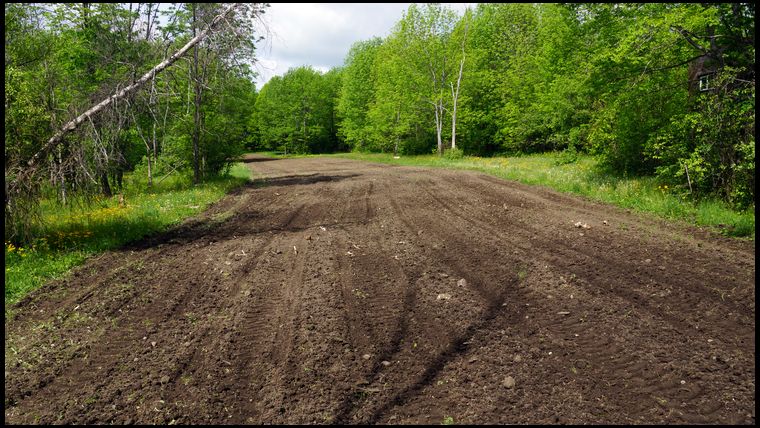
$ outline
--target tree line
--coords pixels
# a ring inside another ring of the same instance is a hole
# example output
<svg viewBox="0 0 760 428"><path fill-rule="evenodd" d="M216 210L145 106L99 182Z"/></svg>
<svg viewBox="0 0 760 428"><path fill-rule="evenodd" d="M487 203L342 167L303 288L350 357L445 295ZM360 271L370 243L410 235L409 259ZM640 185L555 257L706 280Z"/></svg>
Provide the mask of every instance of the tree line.
<svg viewBox="0 0 760 428"><path fill-rule="evenodd" d="M412 154L429 153L483 156L558 151L597 154L608 171L622 175L654 175L694 198L716 195L742 208L754 205L754 3L711 4L646 4L482 4L460 15L440 4L411 5L387 37L355 42L342 65L322 75L308 66L296 68L262 86L255 103L251 147L305 153L351 150Z"/></svg>

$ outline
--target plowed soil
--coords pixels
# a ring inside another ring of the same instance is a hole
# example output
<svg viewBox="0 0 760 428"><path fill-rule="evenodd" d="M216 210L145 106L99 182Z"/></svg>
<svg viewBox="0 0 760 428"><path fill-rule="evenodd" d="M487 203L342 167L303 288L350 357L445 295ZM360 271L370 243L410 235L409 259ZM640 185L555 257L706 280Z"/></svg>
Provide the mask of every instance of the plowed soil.
<svg viewBox="0 0 760 428"><path fill-rule="evenodd" d="M259 179L229 195L197 217L168 232L89 260L65 279L49 283L20 302L5 327L5 419L7 423L350 423L441 423L449 416L457 423L733 423L755 424L755 243L734 240L541 188L501 180L480 173L392 166L323 158L275 160L252 156L246 160Z"/></svg>

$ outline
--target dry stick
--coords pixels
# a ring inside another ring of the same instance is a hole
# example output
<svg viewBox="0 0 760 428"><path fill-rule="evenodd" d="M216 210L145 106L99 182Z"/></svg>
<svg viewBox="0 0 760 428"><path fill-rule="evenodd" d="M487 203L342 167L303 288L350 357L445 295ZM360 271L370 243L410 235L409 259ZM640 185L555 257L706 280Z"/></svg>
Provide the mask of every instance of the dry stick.
<svg viewBox="0 0 760 428"><path fill-rule="evenodd" d="M39 160L43 155L56 146L67 133L75 129L91 116L100 111L114 101L124 97L129 93L141 87L144 83L153 78L160 72L167 68L194 46L206 37L210 30L217 24L228 14L241 4L239 3L233 3L221 14L215 17L206 29L192 39L181 49L149 71L134 83L102 101L62 127L56 134L54 134L41 150L36 153L27 163L27 168L32 168Z"/></svg>
<svg viewBox="0 0 760 428"><path fill-rule="evenodd" d="M691 184L688 171L688 167L685 163L684 165L685 169L687 178L687 180L690 190L690 194L694 195L693 194L692 186Z"/></svg>
<svg viewBox="0 0 760 428"><path fill-rule="evenodd" d="M175 171L180 167L184 165L184 162L181 162L177 165L168 173L157 182L156 185L160 184L161 182Z"/></svg>

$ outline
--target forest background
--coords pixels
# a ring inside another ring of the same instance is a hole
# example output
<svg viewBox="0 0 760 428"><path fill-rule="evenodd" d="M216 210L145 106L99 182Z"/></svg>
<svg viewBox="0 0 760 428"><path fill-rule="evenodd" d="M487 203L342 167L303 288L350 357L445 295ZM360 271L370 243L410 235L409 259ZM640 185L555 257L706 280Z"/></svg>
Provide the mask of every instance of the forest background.
<svg viewBox="0 0 760 428"><path fill-rule="evenodd" d="M243 5L181 59L133 93L88 119L48 151L45 143L72 118L132 82L187 43L225 9L225 4L180 4L159 8L157 3L9 4L5 5L5 233L6 245L28 245L40 236L45 200L67 207L122 193L125 184L149 192L167 178L185 177L197 186L223 176L246 150L268 150L289 153L378 152L408 155L435 153L446 158L508 156L560 152L559 162L573 163L581 156L594 156L602 173L619 177L653 177L661 186L689 201L717 199L737 210L754 210L755 153L754 104L754 4L481 4L460 14L441 4L411 5L387 37L355 42L342 65L322 74L306 64L273 78L258 91L254 84L255 42L267 33L256 23L268 4Z"/></svg>

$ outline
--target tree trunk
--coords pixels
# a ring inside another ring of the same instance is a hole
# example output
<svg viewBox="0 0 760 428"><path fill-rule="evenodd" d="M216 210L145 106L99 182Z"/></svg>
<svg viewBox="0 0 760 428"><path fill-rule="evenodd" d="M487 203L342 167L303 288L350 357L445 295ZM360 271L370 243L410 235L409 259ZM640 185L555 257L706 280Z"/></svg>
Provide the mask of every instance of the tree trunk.
<svg viewBox="0 0 760 428"><path fill-rule="evenodd" d="M62 160L62 150L60 146L58 148L58 154L57 158L58 168L60 175L60 183L61 201L63 206L67 206L66 183L66 175L63 170L62 165L63 161Z"/></svg>
<svg viewBox="0 0 760 428"><path fill-rule="evenodd" d="M148 176L148 180L147 184L148 188L152 188L152 178L151 161L151 157L150 150L147 150L147 160Z"/></svg>
<svg viewBox="0 0 760 428"><path fill-rule="evenodd" d="M400 119L400 108L398 108L396 117L395 128L396 138L394 148L394 157L399 155L398 154L398 149L400 137L400 134L398 130L398 126Z"/></svg>
<svg viewBox="0 0 760 428"><path fill-rule="evenodd" d="M442 134L443 109L443 102L440 98L435 104L435 118L437 138L437 143L438 155L441 156L443 155L443 148L441 132Z"/></svg>
<svg viewBox="0 0 760 428"><path fill-rule="evenodd" d="M465 27L461 45L462 53L462 58L460 62L460 67L455 90L452 82L452 95L453 99L452 120L452 131L451 148L456 149L456 118L458 98L463 72L463 68L465 61L465 47L467 35L467 31L469 26L469 21L465 21ZM470 15L465 14L465 18Z"/></svg>
<svg viewBox="0 0 760 428"><path fill-rule="evenodd" d="M459 89L457 84L457 90L455 93L452 83L453 106L452 113L452 130L451 145L451 149L456 149L456 115L457 109L458 89Z"/></svg>
<svg viewBox="0 0 760 428"><path fill-rule="evenodd" d="M107 172L102 172L100 178L103 195L106 197L111 197L113 194L108 180L108 176Z"/></svg>
<svg viewBox="0 0 760 428"><path fill-rule="evenodd" d="M193 144L193 162L194 176L193 180L194 184L200 184L199 145L200 117L201 87L198 77L198 47L196 43L194 47L193 58L193 76L195 93L194 106L194 126L192 138ZM193 32L194 38L196 31L196 3L192 3L193 17Z"/></svg>

